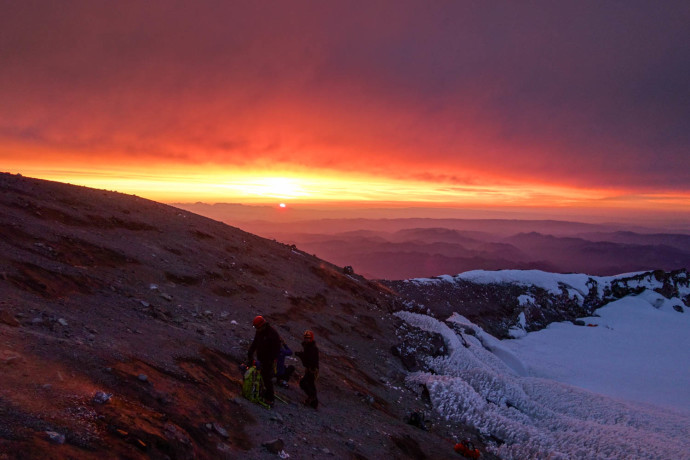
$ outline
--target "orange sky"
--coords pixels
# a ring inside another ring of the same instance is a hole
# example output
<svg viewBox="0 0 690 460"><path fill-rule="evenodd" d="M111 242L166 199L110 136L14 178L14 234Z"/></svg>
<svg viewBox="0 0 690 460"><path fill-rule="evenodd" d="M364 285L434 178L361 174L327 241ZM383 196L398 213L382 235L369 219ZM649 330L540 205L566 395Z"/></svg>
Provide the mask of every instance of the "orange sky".
<svg viewBox="0 0 690 460"><path fill-rule="evenodd" d="M197 201L255 203L396 203L419 206L549 209L644 214L690 215L690 111L688 78L689 7L681 2L622 5L591 3L586 6L538 2L531 5L400 2L393 7L381 1L356 9L343 2L293 2L288 6L260 2L184 3L122 1L116 5L76 2L64 4L17 2L0 5L0 157L4 171L135 194L165 202Z"/></svg>

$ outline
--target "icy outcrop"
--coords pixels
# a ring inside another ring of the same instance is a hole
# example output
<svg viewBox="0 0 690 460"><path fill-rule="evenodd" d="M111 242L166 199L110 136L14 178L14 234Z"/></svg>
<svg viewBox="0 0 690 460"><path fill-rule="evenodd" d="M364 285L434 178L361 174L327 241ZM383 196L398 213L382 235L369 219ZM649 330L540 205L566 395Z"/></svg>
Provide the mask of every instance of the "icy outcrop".
<svg viewBox="0 0 690 460"><path fill-rule="evenodd" d="M456 275L387 282L406 298L406 309L419 312L427 311L437 318L445 318L457 311L495 336L502 338L518 338L528 332L542 329L556 321L573 321L577 318L592 315L595 310L612 301L647 291L658 293L668 299L678 299L677 304L684 310L690 307L690 276L685 269L671 272L657 271L633 273L604 277L581 274L559 274L533 270L470 271Z"/></svg>

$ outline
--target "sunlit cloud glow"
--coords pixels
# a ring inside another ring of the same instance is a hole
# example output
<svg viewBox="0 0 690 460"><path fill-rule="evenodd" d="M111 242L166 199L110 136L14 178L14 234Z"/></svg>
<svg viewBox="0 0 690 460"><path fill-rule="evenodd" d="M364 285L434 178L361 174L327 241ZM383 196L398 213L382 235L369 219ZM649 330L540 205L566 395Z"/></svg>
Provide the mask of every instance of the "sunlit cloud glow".
<svg viewBox="0 0 690 460"><path fill-rule="evenodd" d="M584 7L576 2L442 2L430 3L402 0L393 4L373 2L355 10L346 2L295 2L266 5L261 2L200 2L192 9L177 4L109 2L5 2L0 5L0 164L5 171L130 193L162 201L341 203L403 203L445 206L584 207L687 212L690 184L690 104L688 7L680 1L661 4L594 2Z"/></svg>

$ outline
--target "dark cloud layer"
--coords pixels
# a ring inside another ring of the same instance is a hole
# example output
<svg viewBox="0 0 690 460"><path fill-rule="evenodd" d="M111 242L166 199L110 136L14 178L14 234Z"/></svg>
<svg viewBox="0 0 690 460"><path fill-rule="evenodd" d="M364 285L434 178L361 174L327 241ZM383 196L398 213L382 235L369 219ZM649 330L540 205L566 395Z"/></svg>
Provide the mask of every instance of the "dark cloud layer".
<svg viewBox="0 0 690 460"><path fill-rule="evenodd" d="M253 159L335 169L366 170L382 174L418 176L421 170L434 177L486 177L591 187L616 187L647 191L660 190L688 191L690 160L690 6L689 2L599 1L563 2L223 2L21 2L3 2L0 12L0 157L12 155L5 145L27 144L75 152L100 152L104 160L135 161L143 154L165 161L241 164Z"/></svg>

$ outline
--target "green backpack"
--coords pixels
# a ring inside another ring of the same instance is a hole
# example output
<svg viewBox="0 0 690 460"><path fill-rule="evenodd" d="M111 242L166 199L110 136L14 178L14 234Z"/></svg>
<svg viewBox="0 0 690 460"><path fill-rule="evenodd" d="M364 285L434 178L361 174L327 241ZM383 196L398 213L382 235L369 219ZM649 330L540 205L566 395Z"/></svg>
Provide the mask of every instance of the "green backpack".
<svg viewBox="0 0 690 460"><path fill-rule="evenodd" d="M262 397L264 389L263 381L259 370L254 366L252 366L245 372L242 389L242 396L252 402L257 403L265 407L270 407L264 401Z"/></svg>

